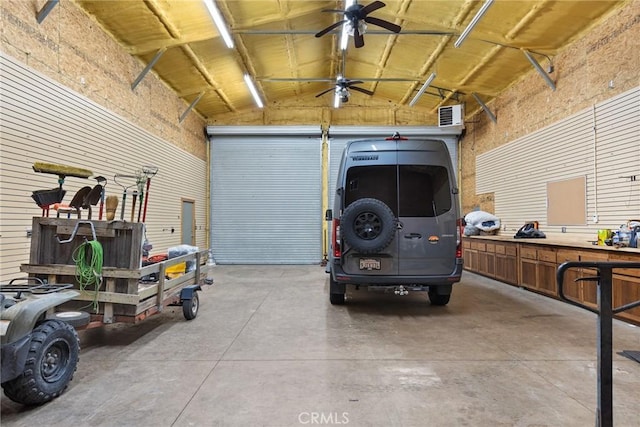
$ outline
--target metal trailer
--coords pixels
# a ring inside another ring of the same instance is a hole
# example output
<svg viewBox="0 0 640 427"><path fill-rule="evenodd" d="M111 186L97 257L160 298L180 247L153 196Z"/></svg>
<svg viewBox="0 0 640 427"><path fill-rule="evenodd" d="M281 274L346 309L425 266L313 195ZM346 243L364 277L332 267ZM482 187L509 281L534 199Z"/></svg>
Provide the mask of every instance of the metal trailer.
<svg viewBox="0 0 640 427"><path fill-rule="evenodd" d="M198 292L206 282L208 250L198 251L157 263L143 266L141 261L144 239L144 223L117 221L94 221L58 218L34 217L32 224L32 236L29 263L20 265L20 270L31 277L36 277L49 284L60 283L72 284L78 295L71 300L60 305L59 311L85 311L90 313L90 322L86 327L94 327L117 322L135 323L160 312L167 306L182 306L184 317L188 320L195 319L199 306ZM77 274L77 263L74 258L82 245L92 240L100 241L103 257L103 264L100 283L84 286ZM188 266L184 273L171 276L166 272L179 264Z"/></svg>

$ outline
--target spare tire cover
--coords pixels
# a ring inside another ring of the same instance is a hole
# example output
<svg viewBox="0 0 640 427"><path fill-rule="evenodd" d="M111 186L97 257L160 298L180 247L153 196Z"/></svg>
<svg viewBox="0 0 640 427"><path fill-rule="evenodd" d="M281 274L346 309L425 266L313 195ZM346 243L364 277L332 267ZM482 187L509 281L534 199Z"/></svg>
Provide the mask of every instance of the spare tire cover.
<svg viewBox="0 0 640 427"><path fill-rule="evenodd" d="M395 236L397 225L397 221L391 209L383 202L377 199L371 198L365 198L354 201L344 211L340 222L342 238L355 250L361 253L366 254L376 253L381 251L387 247Z"/></svg>

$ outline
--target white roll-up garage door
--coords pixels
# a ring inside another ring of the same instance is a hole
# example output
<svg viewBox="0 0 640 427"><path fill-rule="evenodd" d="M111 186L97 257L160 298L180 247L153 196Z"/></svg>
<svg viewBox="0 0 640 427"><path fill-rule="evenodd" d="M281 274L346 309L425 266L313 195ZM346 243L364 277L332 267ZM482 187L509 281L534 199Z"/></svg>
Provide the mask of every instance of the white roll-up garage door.
<svg viewBox="0 0 640 427"><path fill-rule="evenodd" d="M319 126L315 127L219 127L211 126L207 128L211 143L211 235L214 257L219 264L301 264L318 263L322 260L321 247L322 220L321 195L321 135Z"/></svg>
<svg viewBox="0 0 640 427"><path fill-rule="evenodd" d="M454 127L446 128L442 127L416 126L361 127L353 126L338 126L329 128L329 181L328 185L329 191L328 207L333 208L333 202L335 193L337 176L343 150L348 141L359 139L378 138L392 137L397 131L401 136L412 137L419 137L439 139L443 140L446 144L450 154L453 167L457 177L458 162L457 157L457 144L462 127Z"/></svg>

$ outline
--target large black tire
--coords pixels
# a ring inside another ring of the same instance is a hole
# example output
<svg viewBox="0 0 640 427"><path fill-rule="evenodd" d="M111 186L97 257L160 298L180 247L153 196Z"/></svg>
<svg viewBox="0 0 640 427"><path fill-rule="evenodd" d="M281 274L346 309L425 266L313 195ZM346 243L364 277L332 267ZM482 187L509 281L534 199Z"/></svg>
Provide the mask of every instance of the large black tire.
<svg viewBox="0 0 640 427"><path fill-rule="evenodd" d="M344 211L340 222L342 237L355 251L364 254L371 254L380 252L390 244L396 234L397 222L392 210L383 202L377 199L369 198L365 198L354 201Z"/></svg>
<svg viewBox="0 0 640 427"><path fill-rule="evenodd" d="M196 318L198 312L199 306L199 300L198 293L194 291L191 299L184 299L182 303L183 310L183 314L186 320L192 320Z"/></svg>
<svg viewBox="0 0 640 427"><path fill-rule="evenodd" d="M334 280L330 272L329 277L329 289L330 303L333 305L344 305L346 301L346 290L344 284L340 284Z"/></svg>
<svg viewBox="0 0 640 427"><path fill-rule="evenodd" d="M330 293L330 303L333 305L344 305L345 303L345 294L343 293Z"/></svg>
<svg viewBox="0 0 640 427"><path fill-rule="evenodd" d="M33 330L27 359L23 373L18 377L3 384L4 391L7 397L16 402L26 405L41 405L61 395L66 389L76 370L79 357L80 344L78 335L74 328L66 322L57 320L47 320L37 326Z"/></svg>
<svg viewBox="0 0 640 427"><path fill-rule="evenodd" d="M444 306L448 304L450 300L451 295L450 290L451 286L447 285L449 288L449 293L442 293L442 290L440 293L435 289L429 289L428 294L431 304L435 306Z"/></svg>

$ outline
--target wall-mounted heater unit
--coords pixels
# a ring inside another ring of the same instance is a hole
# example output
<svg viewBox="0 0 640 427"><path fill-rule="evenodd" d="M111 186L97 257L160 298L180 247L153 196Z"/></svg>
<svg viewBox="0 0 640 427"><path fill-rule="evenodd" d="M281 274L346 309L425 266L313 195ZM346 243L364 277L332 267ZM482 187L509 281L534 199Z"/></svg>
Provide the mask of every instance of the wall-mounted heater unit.
<svg viewBox="0 0 640 427"><path fill-rule="evenodd" d="M455 105L443 106L438 108L438 127L455 126L464 126L464 116L463 105L461 104L459 105Z"/></svg>

